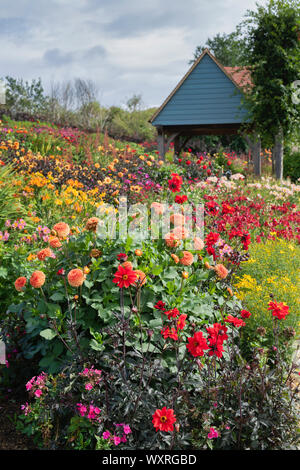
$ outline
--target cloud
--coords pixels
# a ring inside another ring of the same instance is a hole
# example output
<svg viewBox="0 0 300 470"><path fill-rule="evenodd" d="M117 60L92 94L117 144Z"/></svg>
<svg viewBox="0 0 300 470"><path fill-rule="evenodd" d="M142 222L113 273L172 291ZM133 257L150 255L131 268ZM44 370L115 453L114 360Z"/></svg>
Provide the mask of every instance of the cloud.
<svg viewBox="0 0 300 470"><path fill-rule="evenodd" d="M74 60L74 53L66 53L57 48L53 49L51 49L46 51L44 54L43 58L48 65L53 66L64 66L69 64L73 62Z"/></svg>
<svg viewBox="0 0 300 470"><path fill-rule="evenodd" d="M101 92L102 104L115 105L123 103L134 94L141 94L145 105L159 105L172 90L189 68L188 63L193 56L196 46L204 44L208 37L212 37L218 33L228 33L234 30L236 25L240 22L247 9L254 9L256 0L170 0L154 0L147 2L135 0L40 0L28 3L28 0L14 0L14 2L5 2L5 12L0 10L0 52L1 74L21 77L27 80L40 77L46 91L51 80L60 81L76 77L89 78L96 81Z"/></svg>

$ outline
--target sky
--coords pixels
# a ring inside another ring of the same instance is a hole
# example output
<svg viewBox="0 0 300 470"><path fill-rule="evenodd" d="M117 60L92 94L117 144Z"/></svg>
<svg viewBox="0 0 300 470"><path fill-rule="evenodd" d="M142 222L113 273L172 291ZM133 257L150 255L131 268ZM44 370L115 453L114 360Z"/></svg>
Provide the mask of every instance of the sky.
<svg viewBox="0 0 300 470"><path fill-rule="evenodd" d="M98 100L102 106L123 106L134 94L141 95L144 108L160 106L190 67L189 63L197 46L204 45L208 37L212 37L219 33L231 33L243 18L247 10L256 10L256 0L153 0L149 1L133 0L18 0L11 1L0 0L0 77L10 76L27 80L41 78L45 91L49 92L51 82L62 82L76 78L90 79L97 85Z"/></svg>

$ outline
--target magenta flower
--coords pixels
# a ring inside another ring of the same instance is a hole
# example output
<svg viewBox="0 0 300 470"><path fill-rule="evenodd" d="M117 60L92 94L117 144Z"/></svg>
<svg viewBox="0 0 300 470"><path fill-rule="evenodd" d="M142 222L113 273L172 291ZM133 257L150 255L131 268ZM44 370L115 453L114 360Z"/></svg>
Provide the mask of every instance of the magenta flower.
<svg viewBox="0 0 300 470"><path fill-rule="evenodd" d="M208 433L208 439L218 438L219 435L217 431L212 427L210 429L210 433Z"/></svg>

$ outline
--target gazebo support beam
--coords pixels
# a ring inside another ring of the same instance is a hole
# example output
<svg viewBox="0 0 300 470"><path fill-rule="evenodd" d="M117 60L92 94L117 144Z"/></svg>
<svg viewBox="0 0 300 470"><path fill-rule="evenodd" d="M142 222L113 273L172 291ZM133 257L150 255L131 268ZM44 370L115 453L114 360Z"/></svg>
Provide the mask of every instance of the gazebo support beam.
<svg viewBox="0 0 300 470"><path fill-rule="evenodd" d="M254 169L254 174L257 176L261 176L261 140L259 135L257 134L253 134L251 139L248 135L244 135L244 137L248 144L249 145L253 163Z"/></svg>

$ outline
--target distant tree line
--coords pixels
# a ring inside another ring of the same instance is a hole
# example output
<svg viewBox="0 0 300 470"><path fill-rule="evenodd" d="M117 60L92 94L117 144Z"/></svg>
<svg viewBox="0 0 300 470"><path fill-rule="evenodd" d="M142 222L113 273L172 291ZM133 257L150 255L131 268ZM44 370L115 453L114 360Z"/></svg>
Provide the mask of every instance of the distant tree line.
<svg viewBox="0 0 300 470"><path fill-rule="evenodd" d="M113 106L109 107L101 106L98 99L99 91L96 83L91 80L79 78L62 82L51 82L49 94L45 92L40 78L28 81L7 76L3 81L5 85L5 104L0 106L1 115L7 115L13 119L20 120L37 119L58 125L74 127L92 132L98 130L102 132L106 131L115 138L133 140L139 142L148 140L152 141L156 139L156 130L148 121L154 112L155 108L144 109L141 95L133 95L127 102L124 108Z"/></svg>

